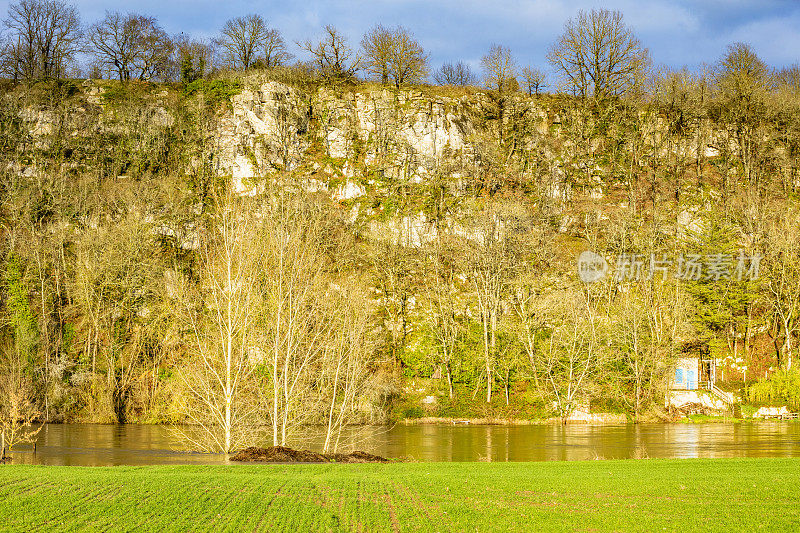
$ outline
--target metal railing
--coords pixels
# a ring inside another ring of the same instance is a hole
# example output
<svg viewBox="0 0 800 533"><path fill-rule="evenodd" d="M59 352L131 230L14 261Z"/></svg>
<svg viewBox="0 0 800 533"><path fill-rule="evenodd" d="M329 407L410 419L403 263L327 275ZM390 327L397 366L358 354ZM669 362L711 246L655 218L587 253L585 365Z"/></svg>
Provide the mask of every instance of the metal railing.
<svg viewBox="0 0 800 533"><path fill-rule="evenodd" d="M719 398L723 400L729 407L733 407L735 403L735 397L731 393L724 391L717 386L714 382L708 381L698 382L699 387L703 389L707 390L715 394Z"/></svg>

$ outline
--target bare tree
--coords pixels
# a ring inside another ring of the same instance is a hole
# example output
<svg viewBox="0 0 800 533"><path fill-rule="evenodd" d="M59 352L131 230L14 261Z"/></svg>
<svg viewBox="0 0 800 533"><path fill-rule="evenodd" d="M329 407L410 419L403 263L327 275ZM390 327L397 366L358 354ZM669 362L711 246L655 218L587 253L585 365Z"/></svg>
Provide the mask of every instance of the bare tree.
<svg viewBox="0 0 800 533"><path fill-rule="evenodd" d="M140 80L166 80L175 78L172 60L174 48L174 43L168 35L158 24L154 17L138 17L136 23L140 45L138 53L134 57L133 63Z"/></svg>
<svg viewBox="0 0 800 533"><path fill-rule="evenodd" d="M458 293L463 288L459 286L458 279L459 273L456 266L458 262L458 250L453 246L448 246L442 242L441 231L436 231L435 249L431 251L430 271L426 277L426 285L425 290L428 303L428 311L427 316L434 343L437 348L437 365L442 369L448 385L448 394L451 399L454 395L453 382L453 368L456 357L456 347L459 339L463 334L463 327L459 319Z"/></svg>
<svg viewBox="0 0 800 533"><path fill-rule="evenodd" d="M249 442L258 410L257 403L245 395L252 390L253 354L257 347L257 326L262 315L263 303L255 281L261 274L263 255L254 213L247 208L247 199L236 198L228 191L217 201L207 231L201 235L201 279L197 288L184 284L180 297L180 304L193 341L191 352L195 362L182 375L183 383L192 395L187 415L200 431L196 433L184 432L190 443L199 448L226 453Z"/></svg>
<svg viewBox="0 0 800 533"><path fill-rule="evenodd" d="M671 368L670 349L673 340L670 335L671 321L675 313L673 302L669 301L672 293L664 283L656 280L637 286L630 286L616 297L611 336L607 343L614 351L620 365L615 365L620 372L612 377L618 387L623 388L619 397L625 400L633 413L634 421L638 422L645 407L656 398L656 393L662 393L663 373L666 368Z"/></svg>
<svg viewBox="0 0 800 533"><path fill-rule="evenodd" d="M486 401L491 402L495 370L494 366L498 353L498 345L497 340L501 317L504 311L503 300L516 267L512 218L498 206L486 210L479 218L476 230L475 242L470 251L470 272L478 313L482 326L484 358L487 390Z"/></svg>
<svg viewBox="0 0 800 533"><path fill-rule="evenodd" d="M358 399L365 391L368 381L372 347L369 331L371 313L367 294L357 289L346 285L343 289L337 290L330 295L328 312L333 321L329 338L324 351L320 381L327 397L326 436L322 453L337 452L341 440L342 429L349 423L357 419Z"/></svg>
<svg viewBox="0 0 800 533"><path fill-rule="evenodd" d="M104 18L91 26L87 33L88 41L99 63L115 70L120 81L127 81L131 79L166 79L170 77L172 51L174 46L172 41L158 24L155 18L132 13L124 15L118 12L107 12Z"/></svg>
<svg viewBox="0 0 800 533"><path fill-rule="evenodd" d="M790 90L796 93L800 93L800 64L796 63L788 67L783 68L776 73L776 81Z"/></svg>
<svg viewBox="0 0 800 533"><path fill-rule="evenodd" d="M515 90L518 85L516 81L516 72L517 68L516 63L509 48L494 44L490 49L488 53L482 58L481 63L484 73L484 83L487 88L494 90L501 94Z"/></svg>
<svg viewBox="0 0 800 533"><path fill-rule="evenodd" d="M649 58L647 51L641 44L631 28L624 24L621 12L601 9L588 12L581 10L577 17L566 22L563 33L547 54L548 59L560 76L563 87L579 96L592 96L599 99L623 94L633 86L647 67Z"/></svg>
<svg viewBox="0 0 800 533"><path fill-rule="evenodd" d="M659 135L663 130L656 130L647 138L648 142L643 145L652 153L663 150L662 145L666 142L668 153L673 154L672 169L675 199L680 199L680 189L685 169L693 165L698 177L702 177L706 130L703 126L706 113L704 101L707 97L706 91L707 83L702 77L685 69L675 71L662 69L654 76L652 89L653 101L659 104L659 110L667 128L663 128L664 136ZM632 146L636 147L637 139L632 137ZM636 155L636 149L631 148L632 155ZM631 206L636 200L632 195Z"/></svg>
<svg viewBox="0 0 800 533"><path fill-rule="evenodd" d="M749 97L755 91L768 89L772 82L772 74L769 68L747 43L737 42L728 46L726 52L720 60L716 71L717 82L726 90L741 98Z"/></svg>
<svg viewBox="0 0 800 533"><path fill-rule="evenodd" d="M34 387L31 379L23 367L24 359L15 347L4 346L0 368L0 465L7 457L6 452L11 450L15 445L34 442L44 424L35 427L34 423L39 418L40 414L34 402Z"/></svg>
<svg viewBox="0 0 800 533"><path fill-rule="evenodd" d="M309 40L297 44L303 49L312 54L314 64L322 77L331 80L347 80L353 78L362 65L362 58L349 47L346 39L335 27L328 25L325 29L324 37L315 43Z"/></svg>
<svg viewBox="0 0 800 533"><path fill-rule="evenodd" d="M22 0L9 6L8 15L3 24L10 30L9 41L17 44L11 48L14 77L29 79L41 77L58 77L64 74L66 65L80 49L81 29L78 12L75 8L59 0Z"/></svg>
<svg viewBox="0 0 800 533"><path fill-rule="evenodd" d="M250 14L245 16L233 18L227 21L223 27L219 38L214 41L223 51L225 61L231 69L247 70L252 67L258 58L259 51L264 49L270 31L262 16L255 14Z"/></svg>
<svg viewBox="0 0 800 533"><path fill-rule="evenodd" d="M765 128L767 124L767 98L774 82L772 72L749 45L742 43L732 43L715 68L719 102L721 103L719 117L723 123L731 129L730 134L734 142L719 143L721 153L733 151L741 166L742 174L749 184L757 186L766 166L769 155L765 141Z"/></svg>
<svg viewBox="0 0 800 533"><path fill-rule="evenodd" d="M389 78L390 66L392 61L394 45L394 39L392 30L381 25L376 25L367 32L363 37L361 43L365 56L365 66L366 70L379 79L383 85L388 84Z"/></svg>
<svg viewBox="0 0 800 533"><path fill-rule="evenodd" d="M390 76L394 81L396 88L405 83L421 81L428 73L427 63L427 56L419 43L407 29L401 26L397 26L392 33L393 51L389 71Z"/></svg>
<svg viewBox="0 0 800 533"><path fill-rule="evenodd" d="M129 21L133 15L123 15L118 12L107 12L104 19L93 24L89 29L87 35L88 42L93 48L96 56L100 63L115 69L119 80L130 80L133 66L133 57L135 53L135 43L136 37L132 31L132 26Z"/></svg>
<svg viewBox="0 0 800 533"><path fill-rule="evenodd" d="M433 73L434 80L441 85L466 86L475 84L475 76L467 63L460 61L454 64L452 63L446 63Z"/></svg>
<svg viewBox="0 0 800 533"><path fill-rule="evenodd" d="M515 289L512 300L514 313L517 321L519 331L517 335L519 341L522 345L523 351L527 358L535 388L540 389L539 374L539 343L546 336L547 324L545 312L548 305L552 305L552 302L545 302L540 290L530 283L522 282Z"/></svg>
<svg viewBox="0 0 800 533"><path fill-rule="evenodd" d="M285 65L293 56L288 51L284 40L280 32L276 29L271 28L266 30L264 37L262 48L263 56L263 63L266 68L270 68Z"/></svg>
<svg viewBox="0 0 800 533"><path fill-rule="evenodd" d="M200 286L193 288L189 285L180 299L192 338L192 364L181 377L192 399L187 415L198 431L183 431L192 446L225 452L253 442L261 431L271 434L273 445L286 445L294 427L326 420L333 438L342 424L349 420L355 389L364 371L360 366L365 325L341 314L344 303L332 306L322 247L325 216L301 194L294 193L290 184L284 183L253 198L238 198L228 192L218 204L202 238ZM339 364L339 376L322 375ZM325 366L332 358L339 363Z"/></svg>
<svg viewBox="0 0 800 533"><path fill-rule="evenodd" d="M796 239L797 232L800 228L800 216L795 209L776 214L769 229L770 245L765 259L766 273L764 284L766 299L775 315L779 330L783 331L784 340L780 349L780 360L788 371L792 368L796 347L796 339L800 334L800 244Z"/></svg>
<svg viewBox="0 0 800 533"><path fill-rule="evenodd" d="M546 76L542 71L534 67L524 67L521 73L523 81L523 86L527 91L529 95L539 95L540 89L546 87Z"/></svg>
<svg viewBox="0 0 800 533"><path fill-rule="evenodd" d="M603 353L598 340L597 319L587 300L588 296L566 292L561 300L561 305L554 312L559 313L551 319L549 335L540 353L541 357L538 366L551 391L555 406L562 423L566 424L568 419L586 395L593 378L601 368Z"/></svg>
<svg viewBox="0 0 800 533"><path fill-rule="evenodd" d="M516 76L517 65L509 49L499 45L493 45L488 53L482 58L481 62L484 73L484 86L491 90L489 105L493 108L490 112L497 117L496 123L497 127L497 147L509 146L505 143L508 138L506 133L509 129L511 133L511 146L515 146L514 135L515 128L513 124L515 116L513 102L508 98L520 88ZM511 113L506 112L510 109Z"/></svg>
<svg viewBox="0 0 800 533"><path fill-rule="evenodd" d="M71 299L83 318L83 328L86 333L83 354L91 370L90 393L95 410L102 413L104 421L125 423L131 394L131 385L140 368L138 334L141 330L141 313L151 300L153 273L156 268L153 240L142 240L142 234L151 228L134 217L119 218L113 226L101 226L97 228L86 228L75 244L74 280L71 286Z"/></svg>
<svg viewBox="0 0 800 533"><path fill-rule="evenodd" d="M16 56L15 47L6 37L1 31L0 33L0 75L11 78L15 78L15 70L14 57Z"/></svg>
<svg viewBox="0 0 800 533"><path fill-rule="evenodd" d="M3 397L0 403L0 465L8 458L7 452L11 451L15 445L35 442L38 435L44 425L35 426L35 421L40 415L31 398L32 394L32 385L20 381L14 382L12 377L7 377L7 383L2 384L0 392Z"/></svg>
<svg viewBox="0 0 800 533"><path fill-rule="evenodd" d="M364 51L365 68L386 85L391 77L397 87L405 83L419 81L427 74L427 57L423 49L410 31L403 27L387 28L377 25L364 35L361 43Z"/></svg>
<svg viewBox="0 0 800 533"><path fill-rule="evenodd" d="M327 283L323 274L325 259L321 252L322 225L325 219L311 206L306 204L302 195L289 193L285 188L281 188L272 195L269 217L265 217L264 242L265 264L263 286L267 301L260 343L264 351L265 399L271 423L274 445L285 445L291 429L297 425L310 422L315 414L313 409L304 404L313 388L313 371L323 357L326 341L329 337L332 325L330 321L325 319L324 299Z"/></svg>
<svg viewBox="0 0 800 533"><path fill-rule="evenodd" d="M414 296L414 291L412 282L415 265L415 258L406 248L396 243L383 243L377 248L373 262L376 274L376 283L380 292L380 304L377 312L383 323L383 328L388 334L387 345L394 361L399 361L412 327L409 316Z"/></svg>

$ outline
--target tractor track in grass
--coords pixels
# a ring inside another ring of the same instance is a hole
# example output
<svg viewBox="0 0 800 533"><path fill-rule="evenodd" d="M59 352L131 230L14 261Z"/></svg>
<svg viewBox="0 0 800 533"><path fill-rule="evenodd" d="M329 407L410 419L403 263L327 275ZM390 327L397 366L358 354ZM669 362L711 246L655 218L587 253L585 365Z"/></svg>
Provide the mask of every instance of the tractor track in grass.
<svg viewBox="0 0 800 533"><path fill-rule="evenodd" d="M360 479L356 484L355 490L350 502L353 507L352 516L352 527L357 531L369 530L371 522L375 517L375 504L374 492L370 487L368 482L364 479Z"/></svg>
<svg viewBox="0 0 800 533"><path fill-rule="evenodd" d="M334 499L330 494L335 491L328 484L320 484L320 481L316 475L311 481L311 489L315 491L316 495L316 505L330 514L330 518L338 529L344 528L343 523L347 523L346 517L341 504L334 508Z"/></svg>
<svg viewBox="0 0 800 533"><path fill-rule="evenodd" d="M53 490L59 485L56 483L51 481L39 483L34 484L28 480L21 480L20 485L24 486L25 488L16 492L12 495L10 494L9 496L19 497L23 497L33 493L40 492L44 489L46 490L49 489Z"/></svg>
<svg viewBox="0 0 800 533"><path fill-rule="evenodd" d="M302 532L307 531L462 531L469 530L490 531L563 530L632 531L703 531L800 530L800 472L799 459L611 461L599 463L438 464L352 465L347 467L315 465L264 467L149 467L143 468L1 467L0 530L23 531L56 530L126 530L191 531L202 530Z"/></svg>
<svg viewBox="0 0 800 533"><path fill-rule="evenodd" d="M285 481L272 493L271 498L267 501L256 525L253 529L254 533L260 531L264 531L263 527L265 519L268 519L268 516L273 504L280 495L281 495L284 488L288 483L288 481Z"/></svg>
<svg viewBox="0 0 800 533"><path fill-rule="evenodd" d="M69 509L63 509L60 514L52 518L40 526L42 530L47 529L47 526L53 525L54 523L65 524L65 521L59 519L71 516L81 516L85 513L74 513L73 511L80 508L82 504L93 501L95 501L96 497L106 491L106 487L95 487L94 490L91 490L78 499Z"/></svg>
<svg viewBox="0 0 800 533"><path fill-rule="evenodd" d="M236 511L242 517L237 525L237 530L246 530L252 527L254 522L260 519L261 515L258 514L259 509L263 506L263 498L267 496L274 486L274 484L271 479L263 480L260 484L256 478L247 478L239 489L234 488L234 493L236 497ZM271 506L273 501L281 487L280 486L267 503L267 507Z"/></svg>
<svg viewBox="0 0 800 533"><path fill-rule="evenodd" d="M395 482L391 484L397 494L403 496L405 500L411 502L411 507L418 512L414 513L421 517L423 517L427 524L434 524L434 520L431 516L430 512L430 507L424 502L420 500L418 493L412 490L405 484L400 484ZM441 509L439 509L439 519L441 519Z"/></svg>
<svg viewBox="0 0 800 533"><path fill-rule="evenodd" d="M384 500L388 508L389 515L393 531L396 533L400 532L400 523L398 519L391 495L390 495L387 490L384 494Z"/></svg>
<svg viewBox="0 0 800 533"><path fill-rule="evenodd" d="M208 512L210 519L209 525L212 530L218 530L221 528L217 525L225 520L231 513L225 511L237 507L236 492L235 487L227 487L216 483L213 488L213 494L216 495L214 508ZM219 479L217 483L222 482Z"/></svg>
<svg viewBox="0 0 800 533"><path fill-rule="evenodd" d="M24 486L30 480L23 477L18 477L20 478L10 480L5 482L1 488L0 486L0 496L4 495L8 492L12 492L15 487L19 485ZM20 492L16 494L21 494Z"/></svg>

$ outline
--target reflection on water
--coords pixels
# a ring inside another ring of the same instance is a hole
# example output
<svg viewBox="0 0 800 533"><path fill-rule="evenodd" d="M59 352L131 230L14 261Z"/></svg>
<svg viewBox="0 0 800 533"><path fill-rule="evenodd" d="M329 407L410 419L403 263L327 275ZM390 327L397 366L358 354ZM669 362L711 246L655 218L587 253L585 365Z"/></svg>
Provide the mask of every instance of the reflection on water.
<svg viewBox="0 0 800 533"><path fill-rule="evenodd" d="M420 426L404 427L388 435L379 449L390 456L409 455L416 459L426 461L535 461L603 459L642 457L660 458L725 457L783 457L800 456L800 423L777 423L745 424L665 424L605 426L572 425L452 427L443 426L431 427Z"/></svg>
<svg viewBox="0 0 800 533"><path fill-rule="evenodd" d="M39 434L35 454L29 447L21 446L12 452L13 464L34 464L87 466L160 464L221 464L225 462L224 457L211 454L188 453L180 450L181 442L177 434L166 426L128 425L62 424L50 424L45 426Z"/></svg>
<svg viewBox="0 0 800 533"><path fill-rule="evenodd" d="M408 458L420 461L533 461L632 458L800 457L800 422L762 422L741 424L660 424L605 426L575 425L491 426L462 425L412 426L399 425L392 428L355 429L347 438L357 448L392 458ZM46 426L40 434L36 452L23 448L13 451L14 463L65 465L224 464L226 459L219 455L183 452L179 436L165 426L64 424ZM300 447L320 450L320 441L309 434Z"/></svg>

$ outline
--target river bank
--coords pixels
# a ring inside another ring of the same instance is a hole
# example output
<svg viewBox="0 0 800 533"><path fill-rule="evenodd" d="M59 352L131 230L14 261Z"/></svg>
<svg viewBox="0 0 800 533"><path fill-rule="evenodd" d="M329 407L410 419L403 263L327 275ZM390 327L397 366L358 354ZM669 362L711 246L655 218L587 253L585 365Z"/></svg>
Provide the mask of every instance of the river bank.
<svg viewBox="0 0 800 533"><path fill-rule="evenodd" d="M515 426L548 425L565 425L561 418L532 419L479 418L427 417L420 418L406 418L397 423L411 426L464 425ZM672 419L654 420L644 420L640 423L651 424L698 424L707 423L711 424L728 423L758 423L770 420L769 418L753 417L737 417L718 415L691 414L683 416L676 416ZM607 413L594 413L588 416L575 417L568 419L566 425L584 424L593 425L614 425L635 424L631 418L623 414Z"/></svg>
<svg viewBox="0 0 800 533"><path fill-rule="evenodd" d="M790 531L800 527L800 459L703 459L699 460L645 460L526 463L419 463L314 465L161 466L100 468L0 466L0 516L4 517L2 528L17 531L39 528L76 531L145 529L164 531L210 530L331 531L532 531L749 531L753 530Z"/></svg>
<svg viewBox="0 0 800 533"><path fill-rule="evenodd" d="M470 418L448 417L422 417L418 418L405 418L399 421L403 425L483 425L514 426L564 424L560 418L552 418L530 419L483 417ZM576 416L569 418L567 424L584 423L606 425L616 425L628 423L629 419L625 414L603 413L595 413L593 414Z"/></svg>

